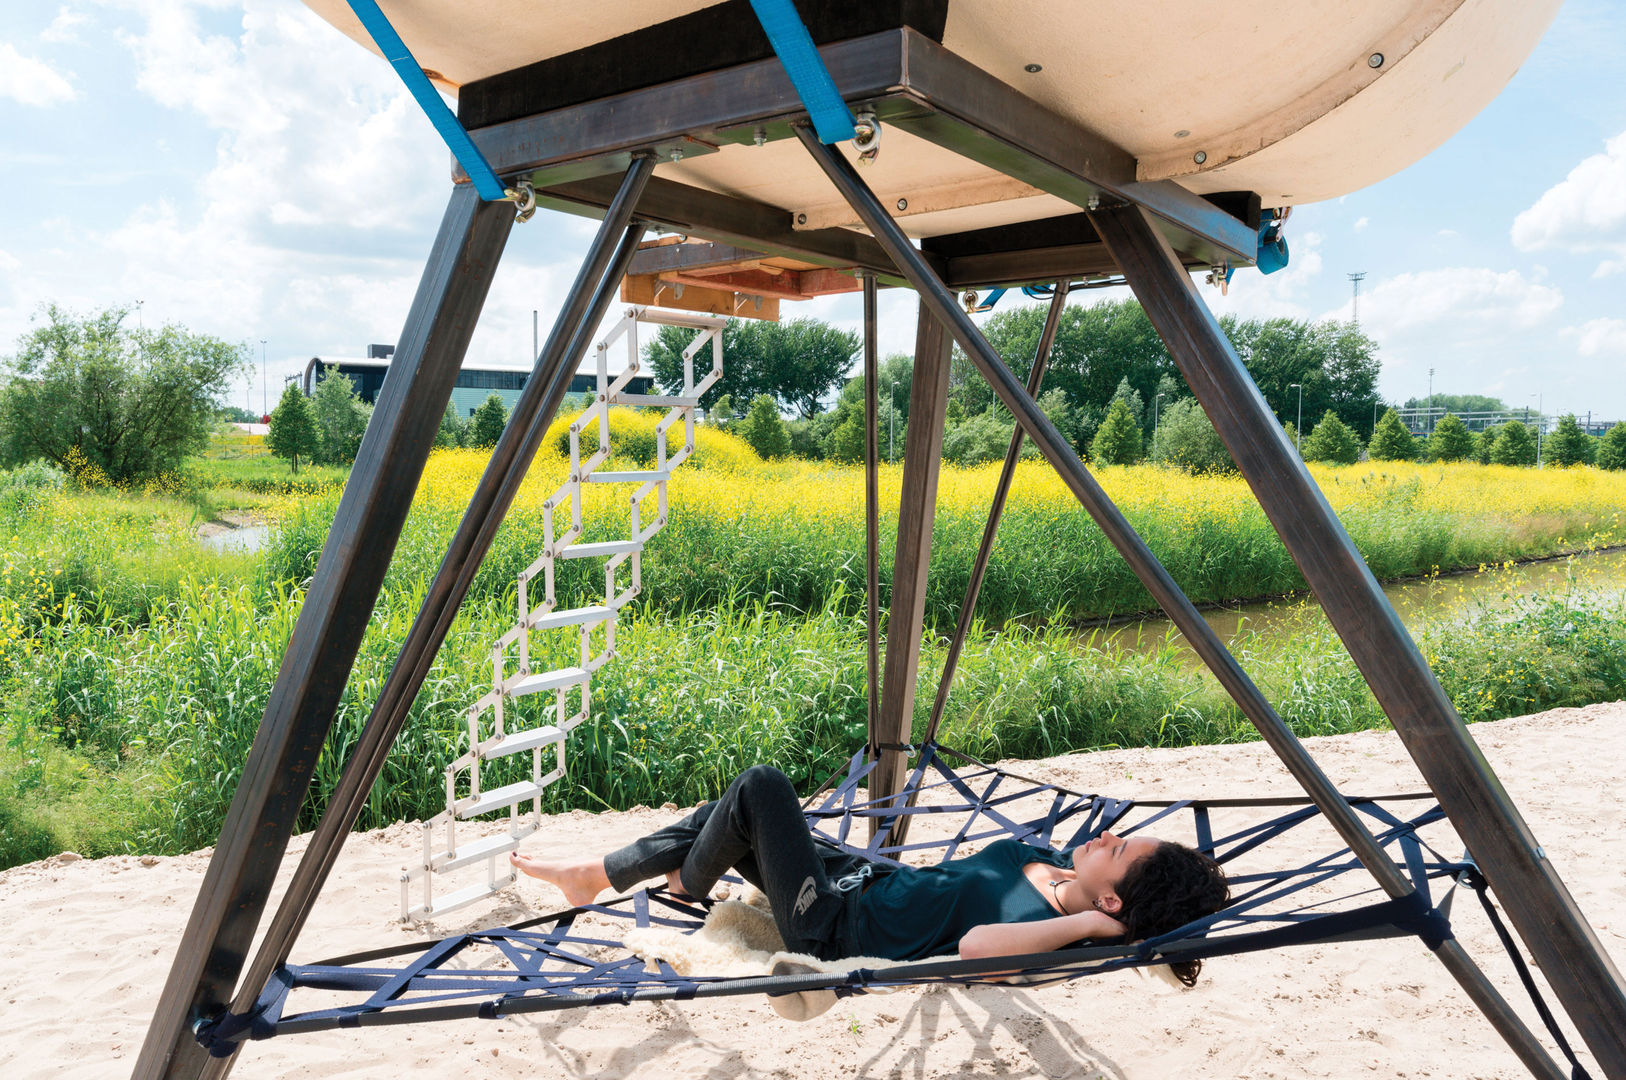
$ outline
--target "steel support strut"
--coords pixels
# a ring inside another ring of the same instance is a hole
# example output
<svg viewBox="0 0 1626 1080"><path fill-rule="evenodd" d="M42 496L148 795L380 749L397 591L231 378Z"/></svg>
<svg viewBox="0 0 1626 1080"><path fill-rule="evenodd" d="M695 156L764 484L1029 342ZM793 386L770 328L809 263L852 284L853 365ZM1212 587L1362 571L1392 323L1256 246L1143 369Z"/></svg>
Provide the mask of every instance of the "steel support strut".
<svg viewBox="0 0 1626 1080"><path fill-rule="evenodd" d="M377 597L513 221L511 205L482 202L471 187L454 190L399 341L391 370L365 434L198 895L132 1074L139 1080L199 1076L210 1060L192 1036L192 1022L225 1008L243 964Z"/></svg>
<svg viewBox="0 0 1626 1080"><path fill-rule="evenodd" d="M949 645L923 742L931 742L939 729L960 655L974 618L976 605L1023 442L1023 429L1018 425L1013 432L991 504L988 517L961 606L955 631ZM1061 315L1069 290L1069 282L1062 280L1057 282L1037 346L1026 389L1029 397L1037 397ZM904 815L895 819L888 842L897 845L905 844L912 815ZM907 805L914 806L919 794L912 790Z"/></svg>
<svg viewBox="0 0 1626 1080"><path fill-rule="evenodd" d="M910 742L923 626L927 577L944 434L952 341L942 324L923 302L919 310L910 394L910 421L906 432L895 555L887 627L886 654L879 711L879 736L872 734L872 749L879 749L879 760L869 779L868 797L872 800L889 797L901 791L907 770L907 755L899 747ZM886 820L881 817L870 817L872 836Z"/></svg>
<svg viewBox="0 0 1626 1080"><path fill-rule="evenodd" d="M878 285L873 274L866 271L863 275L865 434L866 621L867 699L867 734L872 745L880 741L879 724L880 662L879 657L879 626L878 425L877 395L878 391Z"/></svg>
<svg viewBox="0 0 1626 1080"><path fill-rule="evenodd" d="M1092 212L1091 218L1287 548L1419 768L1607 1077L1626 1078L1626 984L1481 752L1316 484L1295 454L1220 327L1144 211L1129 205Z"/></svg>
<svg viewBox="0 0 1626 1080"><path fill-rule="evenodd" d="M566 392L577 359L617 294L619 281L637 249L645 226L629 222L655 163L648 156L635 159L594 240L451 543L352 754L231 1009L240 1015L250 1010L275 969L285 961L350 829L354 823L485 555ZM217 1059L218 1067L203 1075L224 1076L231 1059Z"/></svg>
<svg viewBox="0 0 1626 1080"><path fill-rule="evenodd" d="M1060 433L1045 416L847 160L799 127L797 136L920 295L923 307L929 307L944 323L1001 400L1168 616L1346 843L1389 896L1397 898L1413 893L1411 884L1387 856L1351 808L1138 535L1107 496ZM1453 942L1435 951L1534 1075L1562 1080L1564 1074L1498 992Z"/></svg>

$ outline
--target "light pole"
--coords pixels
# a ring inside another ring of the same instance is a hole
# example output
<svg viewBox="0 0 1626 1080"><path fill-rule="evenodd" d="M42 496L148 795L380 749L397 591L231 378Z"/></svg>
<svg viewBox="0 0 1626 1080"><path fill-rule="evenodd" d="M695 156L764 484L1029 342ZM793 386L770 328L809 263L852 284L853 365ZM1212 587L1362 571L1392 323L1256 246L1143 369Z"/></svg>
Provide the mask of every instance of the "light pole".
<svg viewBox="0 0 1626 1080"><path fill-rule="evenodd" d="M1300 445L1302 437L1302 384L1289 384L1289 388L1294 388L1298 389L1297 410L1297 420L1295 428L1295 452L1300 454Z"/></svg>
<svg viewBox="0 0 1626 1080"><path fill-rule="evenodd" d="M1152 441L1153 447L1155 450L1160 412L1160 401L1164 393L1160 391L1154 395L1154 429L1152 435Z"/></svg>
<svg viewBox="0 0 1626 1080"><path fill-rule="evenodd" d="M144 326L143 309L144 301L138 298L135 303L137 309L138 319L138 328L144 331Z"/></svg>
<svg viewBox="0 0 1626 1080"><path fill-rule="evenodd" d="M889 411L888 415L889 425L888 460L889 464L895 463L894 443L896 402L895 401L895 374L889 371Z"/></svg>
<svg viewBox="0 0 1626 1080"><path fill-rule="evenodd" d="M1434 427L1432 382L1435 372L1435 368L1431 367L1429 370L1429 387L1427 421L1427 430L1431 435Z"/></svg>
<svg viewBox="0 0 1626 1080"><path fill-rule="evenodd" d="M268 373L266 363L266 339L259 339L262 347L262 418L268 416L269 412L268 405Z"/></svg>
<svg viewBox="0 0 1626 1080"><path fill-rule="evenodd" d="M1544 405L1544 398L1543 393L1538 393L1537 428L1537 458L1536 467L1541 469L1543 461L1543 437L1545 422L1543 409Z"/></svg>

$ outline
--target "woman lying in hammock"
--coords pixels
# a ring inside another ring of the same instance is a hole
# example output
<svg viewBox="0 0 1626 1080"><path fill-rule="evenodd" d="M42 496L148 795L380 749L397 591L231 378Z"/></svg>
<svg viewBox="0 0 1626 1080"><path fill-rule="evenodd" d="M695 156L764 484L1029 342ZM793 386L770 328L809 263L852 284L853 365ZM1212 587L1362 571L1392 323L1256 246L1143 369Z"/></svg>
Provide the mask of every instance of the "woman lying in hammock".
<svg viewBox="0 0 1626 1080"><path fill-rule="evenodd" d="M1106 832L1067 853L1004 838L975 854L929 867L893 867L814 839L789 778L774 768L758 765L736 777L720 800L699 807L686 818L600 858L546 860L513 854L512 863L523 872L558 886L572 905L590 904L607 887L626 893L645 880L664 875L673 894L706 897L723 874L733 869L765 894L787 950L829 960L861 955L903 961L953 953L969 958L1039 953L1089 939L1138 940L1158 935L1222 908L1230 896L1223 872L1213 859L1181 844L1142 837L1125 839ZM1194 984L1201 961L1174 965L1176 976L1187 985Z"/></svg>

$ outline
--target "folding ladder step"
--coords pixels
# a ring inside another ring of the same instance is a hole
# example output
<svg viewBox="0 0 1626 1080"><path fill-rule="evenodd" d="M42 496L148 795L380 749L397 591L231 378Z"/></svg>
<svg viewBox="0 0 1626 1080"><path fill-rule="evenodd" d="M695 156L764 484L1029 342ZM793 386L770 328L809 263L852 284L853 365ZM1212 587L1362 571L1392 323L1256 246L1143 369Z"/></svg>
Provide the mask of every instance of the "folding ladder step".
<svg viewBox="0 0 1626 1080"><path fill-rule="evenodd" d="M479 796L460 799L453 806L459 818L468 819L496 810L505 809L542 793L545 787L528 780L482 792Z"/></svg>
<svg viewBox="0 0 1626 1080"><path fill-rule="evenodd" d="M557 558L568 559L605 556L638 551L642 546L640 541L614 541L572 545L564 548L557 553Z"/></svg>
<svg viewBox="0 0 1626 1080"><path fill-rule="evenodd" d="M491 760L556 742L565 737L565 732L555 726L548 725L533 729L514 732L482 741L477 754L483 760Z"/></svg>
<svg viewBox="0 0 1626 1080"><path fill-rule="evenodd" d="M612 616L615 609L602 605L559 610L535 617L528 622L531 628L540 630L601 621Z"/></svg>
<svg viewBox="0 0 1626 1080"><path fill-rule="evenodd" d="M419 918L432 915L443 915L476 902L499 891L513 883L508 876L500 878L495 884L480 883L435 899L432 905L419 905L408 910L404 918Z"/></svg>
<svg viewBox="0 0 1626 1080"><path fill-rule="evenodd" d="M512 686L508 692L510 697L521 697L534 693L543 692L586 682L590 672L584 667L570 667L540 673L523 678Z"/></svg>
<svg viewBox="0 0 1626 1080"><path fill-rule="evenodd" d="M611 396L611 403L620 405L680 408L693 408L699 406L699 397L618 393Z"/></svg>
<svg viewBox="0 0 1626 1080"><path fill-rule="evenodd" d="M495 855L503 854L517 849L524 836L507 833L499 833L492 836L460 844L455 853L447 852L436 853L431 860L431 868L437 872L448 872ZM509 868L505 863L500 864L505 871Z"/></svg>
<svg viewBox="0 0 1626 1080"><path fill-rule="evenodd" d="M670 474L667 470L653 469L648 470L598 471L588 474L583 478L585 482L600 483L612 483L660 481L668 478Z"/></svg>

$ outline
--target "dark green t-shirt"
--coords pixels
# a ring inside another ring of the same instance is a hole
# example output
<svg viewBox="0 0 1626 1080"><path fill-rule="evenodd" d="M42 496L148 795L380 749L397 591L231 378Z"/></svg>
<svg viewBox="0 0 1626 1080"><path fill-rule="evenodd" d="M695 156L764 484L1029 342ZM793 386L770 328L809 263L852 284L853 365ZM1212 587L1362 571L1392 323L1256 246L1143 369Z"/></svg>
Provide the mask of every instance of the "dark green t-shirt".
<svg viewBox="0 0 1626 1080"><path fill-rule="evenodd" d="M1027 922L1060 916L1058 912L1024 874L1022 867L1033 860L1068 869L1072 866L1072 854L1002 838L974 855L928 867L901 867L877 879L860 898L859 943L862 955L899 960L913 960L957 951L960 938L973 927L985 924Z"/></svg>

